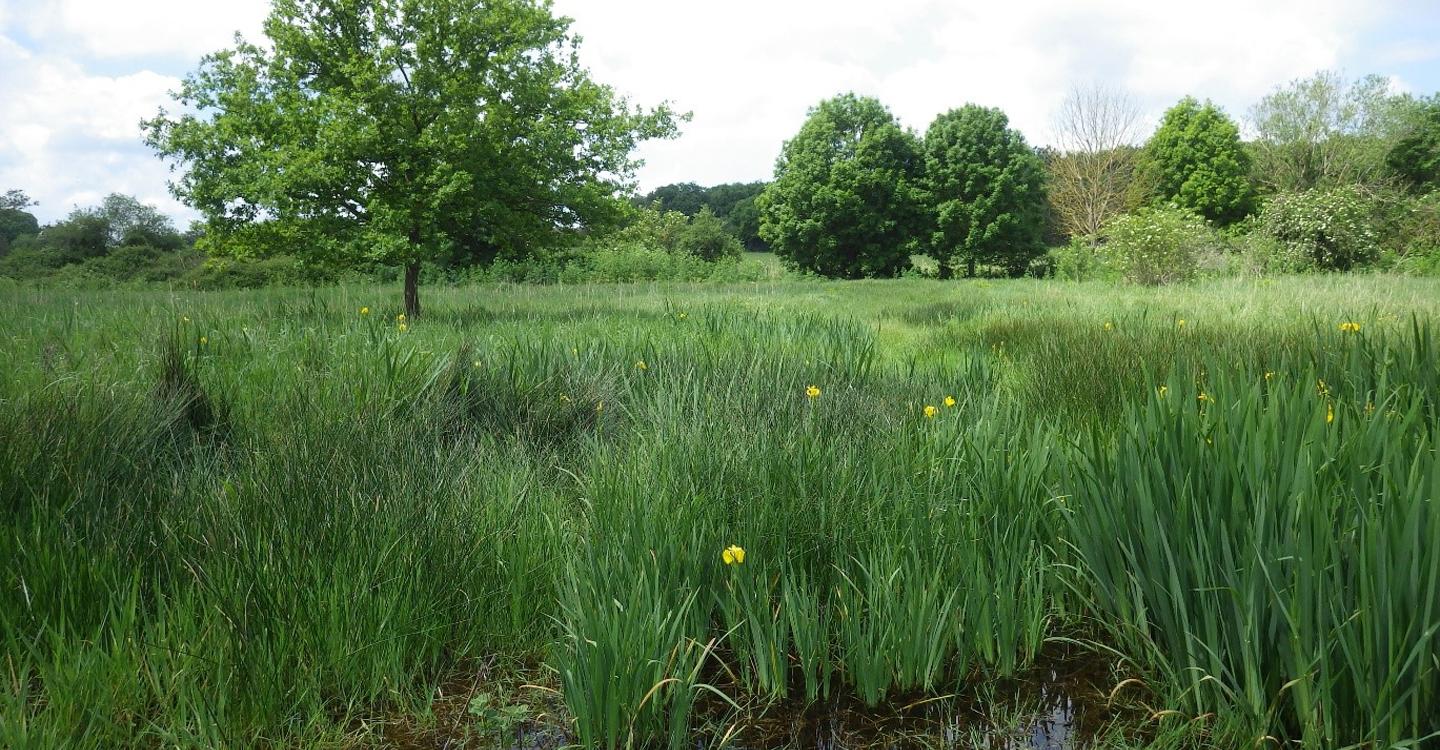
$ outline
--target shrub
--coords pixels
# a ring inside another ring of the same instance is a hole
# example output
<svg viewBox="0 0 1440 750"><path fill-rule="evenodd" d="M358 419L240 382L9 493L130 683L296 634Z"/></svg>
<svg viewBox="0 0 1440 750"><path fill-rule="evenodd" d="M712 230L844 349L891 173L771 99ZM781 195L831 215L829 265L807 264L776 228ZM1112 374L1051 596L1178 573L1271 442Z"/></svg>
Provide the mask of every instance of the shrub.
<svg viewBox="0 0 1440 750"><path fill-rule="evenodd" d="M1202 259L1223 252L1224 241L1202 218L1190 211L1172 205L1153 208L1143 208L1112 220L1104 231L1105 244L1102 255L1104 263L1111 265L1126 280L1138 284L1157 285L1186 281L1195 278L1200 268Z"/></svg>
<svg viewBox="0 0 1440 750"><path fill-rule="evenodd" d="M725 258L738 258L743 251L742 243L727 231L723 223L708 206L700 210L679 233L677 247L680 251L707 261L716 261Z"/></svg>
<svg viewBox="0 0 1440 750"><path fill-rule="evenodd" d="M1304 258L1306 266L1326 270L1346 270L1374 261L1378 254L1378 234L1375 202L1367 192L1355 185L1335 188L1283 193L1274 197L1266 207L1262 216L1263 229L1268 235L1284 245L1297 257Z"/></svg>

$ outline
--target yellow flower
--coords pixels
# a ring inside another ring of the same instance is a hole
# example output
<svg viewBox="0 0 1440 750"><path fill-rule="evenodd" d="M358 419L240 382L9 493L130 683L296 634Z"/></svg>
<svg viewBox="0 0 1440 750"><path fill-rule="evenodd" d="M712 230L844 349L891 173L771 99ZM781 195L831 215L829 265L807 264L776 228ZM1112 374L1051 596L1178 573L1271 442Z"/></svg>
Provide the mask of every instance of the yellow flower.
<svg viewBox="0 0 1440 750"><path fill-rule="evenodd" d="M1198 400L1205 402L1214 402L1214 398L1208 394L1202 391L1198 396Z"/></svg>
<svg viewBox="0 0 1440 750"><path fill-rule="evenodd" d="M1326 424L1333 423L1335 417L1333 409L1333 405L1327 403Z"/></svg>
<svg viewBox="0 0 1440 750"><path fill-rule="evenodd" d="M948 408L953 408L957 402L953 396L946 396L943 403Z"/></svg>
<svg viewBox="0 0 1440 750"><path fill-rule="evenodd" d="M560 399L561 403L570 403L571 401L570 397L566 394L561 394Z"/></svg>
<svg viewBox="0 0 1440 750"><path fill-rule="evenodd" d="M1274 373L1273 371L1268 371L1264 373L1264 380L1269 381L1273 379Z"/></svg>
<svg viewBox="0 0 1440 750"><path fill-rule="evenodd" d="M1344 322L1340 324L1339 328L1341 332L1358 333L1361 328L1360 323L1351 321L1352 322Z"/></svg>
<svg viewBox="0 0 1440 750"><path fill-rule="evenodd" d="M476 360L472 362L472 366L475 368L481 368L482 366L482 362L478 360Z"/></svg>
<svg viewBox="0 0 1440 750"><path fill-rule="evenodd" d="M741 547L737 545L731 545L722 550L722 559L725 565L740 564L744 564L745 550Z"/></svg>
<svg viewBox="0 0 1440 750"><path fill-rule="evenodd" d="M923 411L925 418L933 418L937 415L939 410L935 406L931 405L925 405Z"/></svg>
<svg viewBox="0 0 1440 750"><path fill-rule="evenodd" d="M1109 321L1106 321L1103 326L1104 330L1109 331L1113 330L1113 323Z"/></svg>
<svg viewBox="0 0 1440 750"><path fill-rule="evenodd" d="M397 330L400 332L405 332L408 330L408 326L405 322L398 323Z"/></svg>
<svg viewBox="0 0 1440 750"><path fill-rule="evenodd" d="M1168 386L1164 385L1158 386L1157 392L1159 397L1163 398L1167 395L1168 391Z"/></svg>
<svg viewBox="0 0 1440 750"><path fill-rule="evenodd" d="M1186 320L1184 319L1179 319L1177 325L1179 328L1183 328L1186 324Z"/></svg>
<svg viewBox="0 0 1440 750"><path fill-rule="evenodd" d="M604 408L604 402L600 400L597 404L595 409L597 414L603 412Z"/></svg>
<svg viewBox="0 0 1440 750"><path fill-rule="evenodd" d="M687 319L688 315L686 312L683 311L678 313L677 318L681 320Z"/></svg>
<svg viewBox="0 0 1440 750"><path fill-rule="evenodd" d="M203 346L208 344L208 338L202 335L199 339L199 344Z"/></svg>
<svg viewBox="0 0 1440 750"><path fill-rule="evenodd" d="M1317 381L1317 394L1323 397L1329 395L1330 391L1326 383L1321 379Z"/></svg>
<svg viewBox="0 0 1440 750"><path fill-rule="evenodd" d="M182 316L182 322L187 324L191 322L191 319L187 316Z"/></svg>
<svg viewBox="0 0 1440 750"><path fill-rule="evenodd" d="M813 399L818 398L821 394L821 389L814 385L811 385L806 388L805 394L808 398Z"/></svg>
<svg viewBox="0 0 1440 750"><path fill-rule="evenodd" d="M635 364L635 368L642 371L646 370L649 368L643 360L638 360Z"/></svg>
<svg viewBox="0 0 1440 750"><path fill-rule="evenodd" d="M363 306L359 308L359 314L362 316L366 316L369 314L370 310L368 306Z"/></svg>
<svg viewBox="0 0 1440 750"><path fill-rule="evenodd" d="M405 313L397 314L396 321L400 323L404 323L407 319Z"/></svg>

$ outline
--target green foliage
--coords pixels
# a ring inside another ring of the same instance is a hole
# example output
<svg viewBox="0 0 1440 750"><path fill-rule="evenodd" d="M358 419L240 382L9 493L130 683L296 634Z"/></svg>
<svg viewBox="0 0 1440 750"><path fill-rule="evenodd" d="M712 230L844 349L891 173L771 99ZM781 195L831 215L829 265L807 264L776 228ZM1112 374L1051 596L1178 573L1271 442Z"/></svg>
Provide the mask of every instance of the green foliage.
<svg viewBox="0 0 1440 750"><path fill-rule="evenodd" d="M927 252L939 262L940 277L948 277L953 267L964 264L973 277L977 264L1003 265L1012 276L1021 274L1032 259L1042 253L1046 205L1043 164L1018 131L1008 127L1008 118L1000 110L971 105L942 114L929 126L924 139L925 168L923 184L935 227Z"/></svg>
<svg viewBox="0 0 1440 750"><path fill-rule="evenodd" d="M1418 191L1434 190L1440 187L1440 93L1418 104L1412 113L1404 134L1395 144L1388 154L1386 160L1391 171L1411 188Z"/></svg>
<svg viewBox="0 0 1440 750"><path fill-rule="evenodd" d="M563 695L568 710L553 728L587 747L716 746L735 709L710 688L750 707L785 698L817 712L840 702L990 701L1051 667L1041 645L1086 639L1117 659L1098 692L1185 712L1163 723L1194 728L1185 747L1240 747L1271 735L1281 744L1415 746L1435 730L1440 667L1429 659L1440 624L1436 446L1440 378L1430 326L1440 308L1434 280L1338 275L1151 288L1004 281L957 285L921 280L783 285L438 289L428 315L400 330L379 286L210 293L129 291L100 296L0 287L6 357L0 365L0 553L10 585L0 586L0 653L11 689L0 692L0 746L146 747L396 745L393 729L468 713L470 727L499 743L546 691L509 691L511 664L544 662L539 681ZM1092 703L1096 718L1148 744L1157 722ZM745 546L744 564L725 565L720 549Z"/></svg>
<svg viewBox="0 0 1440 750"><path fill-rule="evenodd" d="M687 216L693 216L708 205L708 190L694 183L679 183L663 186L650 192L641 199L642 205L652 205L658 202L666 210L679 212Z"/></svg>
<svg viewBox="0 0 1440 750"><path fill-rule="evenodd" d="M690 219L688 226L681 232L678 244L679 250L704 260L713 262L724 259L738 259L744 250L740 241L727 231L723 222L706 206Z"/></svg>
<svg viewBox="0 0 1440 750"><path fill-rule="evenodd" d="M1439 383L1431 333L1417 329L1412 340L1394 350L1327 329L1317 335L1346 341L1309 366L1271 360L1265 373L1216 366L1200 381L1172 377L1156 396L1127 410L1118 438L1084 445L1089 458L1074 465L1072 529L1082 559L1094 582L1093 601L1130 653L1148 652L1176 707L1191 715L1214 711L1246 718L1258 733L1287 737L1302 747L1423 747L1440 727L1426 707L1440 699L1440 673L1424 655L1437 652L1440 569L1428 542L1440 531L1440 513L1430 500L1440 488L1440 463L1428 457L1440 428L1433 388Z"/></svg>
<svg viewBox="0 0 1440 750"><path fill-rule="evenodd" d="M40 230L38 222L34 215L22 210L5 208L0 210L0 241L8 245L18 238L23 235L38 235Z"/></svg>
<svg viewBox="0 0 1440 750"><path fill-rule="evenodd" d="M1162 203L1169 202L1190 210L1221 226L1233 224L1248 215L1254 207L1250 182L1251 160L1242 143L1238 127L1223 111L1208 101L1203 104L1188 96L1167 111L1159 127L1146 144L1140 158L1140 182L1154 190L1155 198Z"/></svg>
<svg viewBox="0 0 1440 750"><path fill-rule="evenodd" d="M790 267L833 278L896 277L908 264L925 218L919 181L923 171L923 157L917 137L901 128L891 113L876 99L848 94L824 101L814 108L796 136L785 143L775 168L775 178L759 199L761 235Z"/></svg>
<svg viewBox="0 0 1440 750"><path fill-rule="evenodd" d="M1345 271L1373 261L1379 254L1377 208L1370 193L1358 187L1348 186L1277 195L1268 202L1262 214L1262 227L1268 235L1288 247L1293 255L1303 259L1307 267L1323 270Z"/></svg>
<svg viewBox="0 0 1440 750"><path fill-rule="evenodd" d="M470 257L527 256L552 239L556 227L602 227L616 220L621 210L616 195L637 164L630 155L639 140L674 135L674 118L666 106L649 112L636 110L580 67L568 19L554 17L548 2L505 0L478 6L458 0L418 0L401 4L362 0L316 3L305 0L276 0L265 25L266 45L238 41L234 48L209 55L176 95L184 113L173 119L163 113L146 124L148 143L184 170L175 194L207 216L207 241L237 239L243 249L283 249L322 261L353 261L355 251L372 261L408 266L406 305L416 313L418 263L447 256L460 246Z"/></svg>
<svg viewBox="0 0 1440 750"><path fill-rule="evenodd" d="M1104 230L1103 258L1127 281L1148 285L1159 285L1193 280L1198 273L1204 256L1223 251L1224 243L1204 219L1189 210L1173 206L1143 208L1112 220Z"/></svg>
<svg viewBox="0 0 1440 750"><path fill-rule="evenodd" d="M1373 186L1387 179L1386 158L1404 132L1410 104L1407 99L1390 94L1388 79L1374 74L1349 83L1337 72L1321 72L1309 78L1295 80L1265 96L1251 111L1251 120L1258 136L1253 143L1256 179L1276 192L1296 192L1318 188L1327 189L1356 184Z"/></svg>
<svg viewBox="0 0 1440 750"><path fill-rule="evenodd" d="M663 186L649 193L640 200L641 205L653 205L658 202L665 211L677 211L692 218L707 208L723 221L724 229L741 242L745 249L754 252L762 252L770 250L759 235L759 213L754 202L766 185L762 182L749 183L728 183L705 188L692 183L682 183Z"/></svg>

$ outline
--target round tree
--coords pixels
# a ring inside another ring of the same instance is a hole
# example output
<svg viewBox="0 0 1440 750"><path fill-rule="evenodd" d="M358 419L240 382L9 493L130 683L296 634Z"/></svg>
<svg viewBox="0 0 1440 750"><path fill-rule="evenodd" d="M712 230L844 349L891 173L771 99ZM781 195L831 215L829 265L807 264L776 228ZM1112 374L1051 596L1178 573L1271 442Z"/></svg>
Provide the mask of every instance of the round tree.
<svg viewBox="0 0 1440 750"><path fill-rule="evenodd" d="M637 165L631 155L639 139L672 136L676 129L669 109L637 111L581 68L567 19L553 16L547 0L406 0L275 0L264 28L268 44L245 43L207 57L176 95L186 113L173 119L162 113L147 124L149 143L185 170L173 190L184 202L206 214L206 243L244 251L270 251L401 265L405 270L405 310L412 316L419 312L418 283L421 262L460 254L478 259L524 255L563 232L608 223L623 214L618 198Z"/></svg>
<svg viewBox="0 0 1440 750"><path fill-rule="evenodd" d="M784 145L775 169L775 178L758 200L761 216L761 237L791 267L835 278L891 277L903 270L916 247L923 214L919 182L923 165L918 139L899 125L891 113L876 99L848 94L824 101L811 110L799 133Z"/></svg>
<svg viewBox="0 0 1440 750"><path fill-rule="evenodd" d="M1023 272L1030 260L1044 252L1045 210L1044 165L1021 134L1008 126L1008 117L998 109L967 105L940 115L928 128L924 142L926 192L933 226L928 251L939 263L941 278L950 277L952 268L964 264L970 277L975 275L977 263L1003 266L1012 276Z"/></svg>
<svg viewBox="0 0 1440 750"><path fill-rule="evenodd" d="M1152 190L1157 202L1173 202L1221 225L1231 224L1247 216L1253 208L1253 190L1250 182L1251 160L1243 146L1237 125L1220 109L1208 101L1202 104L1192 97L1187 97L1167 111L1160 126L1144 147L1141 158L1141 179Z"/></svg>

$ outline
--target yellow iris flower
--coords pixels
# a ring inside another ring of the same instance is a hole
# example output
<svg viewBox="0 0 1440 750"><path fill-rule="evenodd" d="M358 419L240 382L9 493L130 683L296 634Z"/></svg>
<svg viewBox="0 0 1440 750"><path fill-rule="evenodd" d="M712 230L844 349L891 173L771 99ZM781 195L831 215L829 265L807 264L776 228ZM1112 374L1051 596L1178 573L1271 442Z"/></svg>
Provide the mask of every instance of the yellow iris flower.
<svg viewBox="0 0 1440 750"><path fill-rule="evenodd" d="M744 563L745 554L745 550L741 547L737 545L731 545L722 550L722 559L725 565L736 565Z"/></svg>
<svg viewBox="0 0 1440 750"><path fill-rule="evenodd" d="M821 389L814 385L809 385L806 390L805 393L808 398L813 399L818 398L821 394Z"/></svg>

